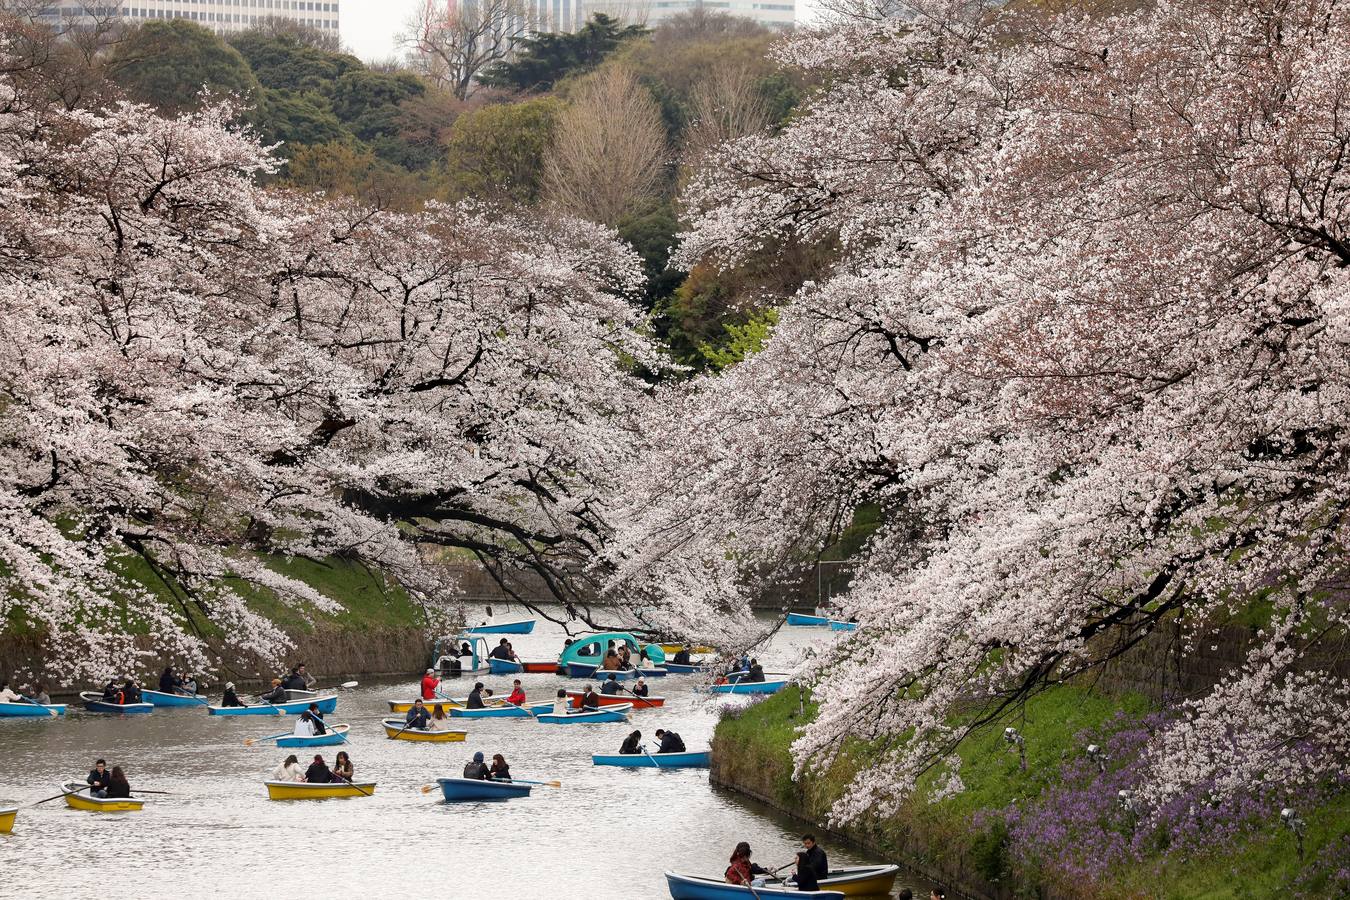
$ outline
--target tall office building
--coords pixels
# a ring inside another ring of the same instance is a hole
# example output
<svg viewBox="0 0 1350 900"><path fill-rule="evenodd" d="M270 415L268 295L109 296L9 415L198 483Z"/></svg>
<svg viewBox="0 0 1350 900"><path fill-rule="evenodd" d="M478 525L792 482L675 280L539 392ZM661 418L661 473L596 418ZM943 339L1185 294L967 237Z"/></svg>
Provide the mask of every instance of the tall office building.
<svg viewBox="0 0 1350 900"><path fill-rule="evenodd" d="M74 0L51 0L31 14L35 20L51 22L117 18L134 22L154 20L186 19L216 31L241 31L257 25L270 18L290 19L311 27L336 34L339 28L339 0L120 0L102 0L98 2L78 2ZM21 4L0 4L17 7Z"/></svg>
<svg viewBox="0 0 1350 900"><path fill-rule="evenodd" d="M626 22L654 27L679 14L701 9L750 19L768 28L779 30L790 30L796 22L796 0L585 0L585 12L587 16L599 12Z"/></svg>

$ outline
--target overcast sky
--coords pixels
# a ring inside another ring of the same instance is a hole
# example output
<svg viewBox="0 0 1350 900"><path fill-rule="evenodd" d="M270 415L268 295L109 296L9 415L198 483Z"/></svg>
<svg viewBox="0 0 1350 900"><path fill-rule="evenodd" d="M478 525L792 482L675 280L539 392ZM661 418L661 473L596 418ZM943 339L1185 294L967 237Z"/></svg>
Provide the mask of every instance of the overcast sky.
<svg viewBox="0 0 1350 900"><path fill-rule="evenodd" d="M340 18L341 35L344 43L364 60L379 60L395 54L395 36L403 27L406 21L424 0L342 0Z"/></svg>

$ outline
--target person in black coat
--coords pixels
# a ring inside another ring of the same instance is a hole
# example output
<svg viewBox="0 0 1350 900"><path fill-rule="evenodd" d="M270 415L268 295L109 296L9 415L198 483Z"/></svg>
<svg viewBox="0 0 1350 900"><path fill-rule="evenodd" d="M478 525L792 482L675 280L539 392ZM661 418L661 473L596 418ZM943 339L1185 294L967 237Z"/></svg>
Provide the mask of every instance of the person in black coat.
<svg viewBox="0 0 1350 900"><path fill-rule="evenodd" d="M327 733L327 729L322 715L317 704L312 703L308 708L307 712L313 723L315 736Z"/></svg>
<svg viewBox="0 0 1350 900"><path fill-rule="evenodd" d="M123 703L127 704L142 703L141 690L133 678L127 678L123 687Z"/></svg>
<svg viewBox="0 0 1350 900"><path fill-rule="evenodd" d="M628 755L641 753L640 744L642 735L640 731L635 730L626 737L619 750L620 754Z"/></svg>
<svg viewBox="0 0 1350 900"><path fill-rule="evenodd" d="M225 685L221 705L223 707L241 707L246 705L239 698L236 693L234 684L228 681Z"/></svg>
<svg viewBox="0 0 1350 900"><path fill-rule="evenodd" d="M287 692L283 682L275 677L272 681L272 686L271 690L259 695L260 699L268 703L275 704L287 701Z"/></svg>
<svg viewBox="0 0 1350 900"><path fill-rule="evenodd" d="M131 787L121 767L113 767L106 792L106 798L131 798Z"/></svg>
<svg viewBox="0 0 1350 900"><path fill-rule="evenodd" d="M620 686L615 676L612 672L601 686L601 693L608 696L618 695L620 692Z"/></svg>
<svg viewBox="0 0 1350 900"><path fill-rule="evenodd" d="M584 710L599 710L599 699L593 690L592 686L588 685L585 692L582 697L582 701L581 705Z"/></svg>
<svg viewBox="0 0 1350 900"><path fill-rule="evenodd" d="M657 752L661 753L674 752L685 752L686 748L684 743L679 735L676 732L659 729L655 732L655 736L659 739L660 744Z"/></svg>
<svg viewBox="0 0 1350 900"><path fill-rule="evenodd" d="M743 677L742 681L747 682L754 682L761 683L765 681L765 674L763 669L756 659L751 659L749 665L747 674Z"/></svg>
<svg viewBox="0 0 1350 900"><path fill-rule="evenodd" d="M827 878L829 873L827 856L824 850L817 844L813 834L808 833L802 836L802 842L803 850L799 853L799 857L805 857L817 881ZM799 889L804 890L809 889L801 886L799 880Z"/></svg>
<svg viewBox="0 0 1350 900"><path fill-rule="evenodd" d="M480 751L474 753L474 755L471 761L466 764L463 773L463 777L467 779L484 780L488 780L491 775L487 766L484 762L484 754Z"/></svg>
<svg viewBox="0 0 1350 900"><path fill-rule="evenodd" d="M800 851L796 854L795 877L797 891L819 891L819 881L808 858L808 851Z"/></svg>
<svg viewBox="0 0 1350 900"><path fill-rule="evenodd" d="M691 661L689 645L686 645L676 652L672 661L677 664L688 665Z"/></svg>
<svg viewBox="0 0 1350 900"><path fill-rule="evenodd" d="M96 760L95 767L87 774L86 783L91 785L91 795L95 797L105 797L111 778L111 774L107 768L105 760L100 758Z"/></svg>
<svg viewBox="0 0 1350 900"><path fill-rule="evenodd" d="M324 761L322 755L315 755L312 762L307 769L305 775L305 781L308 783L331 783L333 780L333 776L330 770Z"/></svg>
<svg viewBox="0 0 1350 900"><path fill-rule="evenodd" d="M497 659L510 661L514 658L514 654L506 637L499 640L499 645L492 650L490 656Z"/></svg>
<svg viewBox="0 0 1350 900"><path fill-rule="evenodd" d="M424 730L430 729L430 716L425 706L419 698L408 711L405 721L405 728L410 728Z"/></svg>
<svg viewBox="0 0 1350 900"><path fill-rule="evenodd" d="M159 692L172 694L177 693L182 684L182 682L175 671L172 665L165 668L159 679L158 688Z"/></svg>
<svg viewBox="0 0 1350 900"><path fill-rule="evenodd" d="M639 678L633 687L630 691L634 696L644 698L649 695L649 688L644 679Z"/></svg>
<svg viewBox="0 0 1350 900"><path fill-rule="evenodd" d="M483 684L480 682L475 682L474 686L467 698L466 707L469 709L481 709L486 708L482 698Z"/></svg>

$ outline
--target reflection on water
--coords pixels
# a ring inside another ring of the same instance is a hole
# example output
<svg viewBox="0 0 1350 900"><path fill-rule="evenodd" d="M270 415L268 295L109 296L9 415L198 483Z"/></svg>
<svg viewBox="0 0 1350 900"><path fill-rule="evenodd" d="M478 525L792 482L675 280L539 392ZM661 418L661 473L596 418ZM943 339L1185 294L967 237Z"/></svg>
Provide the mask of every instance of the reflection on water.
<svg viewBox="0 0 1350 900"><path fill-rule="evenodd" d="M668 897L663 870L719 875L735 842L751 841L757 862L771 866L791 861L801 825L728 792L710 789L706 770L655 771L591 766L592 752L614 752L630 729L674 728L692 750L707 747L719 704L696 692L690 677L655 679L652 692L669 698L664 709L635 711L632 723L557 727L518 719L455 720L470 736L463 744L422 744L388 740L379 725L388 699L414 696L416 677L344 691L331 722L352 724L348 747L359 779L379 783L374 797L289 803L268 801L262 781L287 752L265 742L249 748L242 741L284 730L292 720L267 717L208 717L203 709L157 709L151 716L111 717L71 710L64 720L0 720L0 802L28 803L57 793L60 780L82 777L97 756L126 769L134 787L171 791L136 814L99 814L69 810L61 800L21 811L13 834L0 837L0 896L22 898L121 898L329 896L354 889L369 898L426 893L453 897L612 900ZM562 788L536 787L531 797L502 803L443 804L438 791L420 792L438 776L458 776L473 751L503 752L517 778L562 781ZM795 658L804 644L830 639L816 629L782 633L764 655L769 668ZM555 655L562 635L541 621L534 635L511 637L522 657ZM551 698L558 688L582 683L546 675L521 677L530 699ZM876 862L845 847L828 846L833 864ZM482 680L504 694L511 679L491 677ZM468 690L461 680L446 691L459 696ZM330 763L337 748L318 748Z"/></svg>

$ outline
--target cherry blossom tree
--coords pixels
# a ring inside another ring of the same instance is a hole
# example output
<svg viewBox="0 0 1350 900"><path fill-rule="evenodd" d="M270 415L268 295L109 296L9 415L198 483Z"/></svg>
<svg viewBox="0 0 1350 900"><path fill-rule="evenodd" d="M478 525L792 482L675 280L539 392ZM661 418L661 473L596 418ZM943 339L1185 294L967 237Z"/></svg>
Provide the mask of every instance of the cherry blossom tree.
<svg viewBox="0 0 1350 900"><path fill-rule="evenodd" d="M897 19L860 9L788 40L779 56L829 85L780 133L731 140L689 184L684 199L694 218L678 263L729 265L777 247L836 246L835 260L784 305L766 349L719 377L695 380L654 412L612 553L615 591L635 591L692 632L753 638L743 605L766 581L809 563L861 501L881 503L886 521L866 547L840 611L862 625L808 671L821 711L793 746L801 770L827 768L856 738L874 742L879 758L859 771L833 812L842 819L893 811L972 729L1004 718L1035 692L1101 665L1178 616L1198 635L1258 600L1273 610L1249 657L1208 696L1188 701L1152 744L1145 799L1159 802L1201 784L1220 794L1247 783L1298 783L1343 770L1350 753L1350 686L1325 660L1345 634L1350 319L1350 10L1330 0L1294 6L1269 0L1188 0L1115 13L917 0Z"/></svg>
<svg viewBox="0 0 1350 900"><path fill-rule="evenodd" d="M279 165L237 121L239 110L228 100L170 120L136 104L71 110L8 78L0 83L0 327L7 349L0 361L0 621L32 627L45 637L49 671L72 681L136 669L146 655L177 659L199 671L231 666L241 652L272 661L288 646L286 636L248 601L261 588L307 613L335 609L335 601L266 565L269 558L339 556L378 566L436 614L446 616L451 587L417 550L427 542L477 555L497 575L525 567L543 575L562 603L578 599L578 572L605 536L604 511L646 392L629 369L652 362L631 297L642 281L637 259L600 226L545 213L525 217L466 205L402 214L260 189L254 179ZM154 651L137 650L134 633L149 634Z"/></svg>

